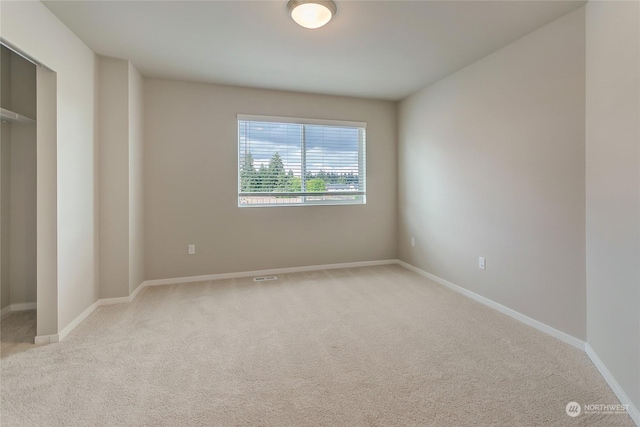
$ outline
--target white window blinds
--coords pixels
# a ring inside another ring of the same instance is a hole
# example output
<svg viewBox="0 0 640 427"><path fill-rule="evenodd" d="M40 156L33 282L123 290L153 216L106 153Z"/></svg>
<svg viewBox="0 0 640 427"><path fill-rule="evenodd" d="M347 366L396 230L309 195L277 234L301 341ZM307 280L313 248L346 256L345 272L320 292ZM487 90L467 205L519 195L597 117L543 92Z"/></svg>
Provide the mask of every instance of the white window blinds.
<svg viewBox="0 0 640 427"><path fill-rule="evenodd" d="M238 122L238 206L257 206L317 204L365 204L366 186L365 123L238 115Z"/></svg>

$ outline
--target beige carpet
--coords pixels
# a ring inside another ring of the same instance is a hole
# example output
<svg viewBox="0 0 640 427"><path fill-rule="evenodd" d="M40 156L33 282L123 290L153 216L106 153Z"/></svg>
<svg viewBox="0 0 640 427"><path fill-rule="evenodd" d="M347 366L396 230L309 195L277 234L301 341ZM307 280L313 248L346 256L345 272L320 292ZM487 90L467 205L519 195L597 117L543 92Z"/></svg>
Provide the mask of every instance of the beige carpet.
<svg viewBox="0 0 640 427"><path fill-rule="evenodd" d="M5 342L19 340L13 331L19 322L11 316L2 321L1 400L1 425L10 426L170 425L175 426L365 426L568 425L633 426L628 415L581 415L574 419L564 414L567 402L615 404L617 399L584 353L396 265L280 275L277 282L254 283L250 278L146 288L133 303L100 307L62 343L43 346Z"/></svg>

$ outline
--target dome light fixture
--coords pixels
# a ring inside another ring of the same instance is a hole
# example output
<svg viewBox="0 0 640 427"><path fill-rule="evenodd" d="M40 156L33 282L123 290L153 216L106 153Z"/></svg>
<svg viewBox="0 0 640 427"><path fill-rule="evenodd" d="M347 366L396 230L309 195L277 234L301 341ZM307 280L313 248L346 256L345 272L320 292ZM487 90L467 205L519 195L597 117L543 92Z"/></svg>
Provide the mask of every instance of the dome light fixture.
<svg viewBox="0 0 640 427"><path fill-rule="evenodd" d="M290 0L287 5L287 7L292 18L296 23L305 28L314 29L322 27L330 21L337 10L336 4L330 0Z"/></svg>

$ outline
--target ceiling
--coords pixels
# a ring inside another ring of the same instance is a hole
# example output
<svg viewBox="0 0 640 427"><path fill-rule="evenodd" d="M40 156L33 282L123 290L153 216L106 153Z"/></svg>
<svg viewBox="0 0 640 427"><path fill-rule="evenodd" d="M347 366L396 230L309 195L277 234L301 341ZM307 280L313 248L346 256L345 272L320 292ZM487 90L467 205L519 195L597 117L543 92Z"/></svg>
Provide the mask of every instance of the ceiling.
<svg viewBox="0 0 640 427"><path fill-rule="evenodd" d="M584 1L336 1L338 12L330 23L317 30L304 29L295 23L287 14L286 1L237 1L44 1L45 5L97 54L131 60L143 76L282 90L398 100L491 53L582 5Z"/></svg>

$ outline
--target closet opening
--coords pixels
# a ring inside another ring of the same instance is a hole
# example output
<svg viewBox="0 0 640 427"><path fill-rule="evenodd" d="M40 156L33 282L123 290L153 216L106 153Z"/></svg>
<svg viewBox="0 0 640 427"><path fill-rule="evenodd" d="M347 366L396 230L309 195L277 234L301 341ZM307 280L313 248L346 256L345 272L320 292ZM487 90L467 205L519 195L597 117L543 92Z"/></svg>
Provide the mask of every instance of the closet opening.
<svg viewBox="0 0 640 427"><path fill-rule="evenodd" d="M0 304L1 348L2 356L25 350L37 342L39 336L57 334L57 269L56 157L55 73L33 61L29 57L2 40L0 44L0 276ZM50 269L52 262L56 268ZM46 342L56 341L49 338Z"/></svg>

